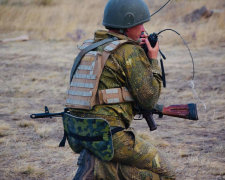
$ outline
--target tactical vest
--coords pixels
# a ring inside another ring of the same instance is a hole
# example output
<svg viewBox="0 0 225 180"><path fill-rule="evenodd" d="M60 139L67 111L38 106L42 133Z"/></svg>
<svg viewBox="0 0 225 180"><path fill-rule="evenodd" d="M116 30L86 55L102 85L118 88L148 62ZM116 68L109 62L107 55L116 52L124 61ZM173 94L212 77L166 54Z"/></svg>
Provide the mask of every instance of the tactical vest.
<svg viewBox="0 0 225 180"><path fill-rule="evenodd" d="M128 102L133 101L133 98L125 87L108 89L98 91L98 87L99 81L101 75L105 64L111 53L117 49L117 48L123 44L128 43L128 40L117 40L109 43L105 46L102 52L96 51L90 51L84 55L73 77L69 88L65 106L69 108L84 109L92 109L94 105L105 104L112 104L117 103ZM81 50L92 44L95 40L87 40L78 48Z"/></svg>

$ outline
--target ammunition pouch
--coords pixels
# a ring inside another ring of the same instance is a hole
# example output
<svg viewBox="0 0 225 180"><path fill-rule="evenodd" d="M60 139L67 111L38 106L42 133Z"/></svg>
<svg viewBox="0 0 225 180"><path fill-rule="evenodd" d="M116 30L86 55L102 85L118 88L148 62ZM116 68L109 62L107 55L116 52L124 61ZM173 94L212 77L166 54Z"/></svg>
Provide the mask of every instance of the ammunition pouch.
<svg viewBox="0 0 225 180"><path fill-rule="evenodd" d="M132 96L129 92L126 87L121 87L123 88L115 88L100 90L98 91L99 103L102 104L113 104L117 103L130 102L134 101Z"/></svg>
<svg viewBox="0 0 225 180"><path fill-rule="evenodd" d="M120 127L113 128L115 129L110 129L110 126L106 120L98 118L85 118L77 117L67 113L66 112L63 116L63 120L64 130L66 137L70 146L75 153L80 153L83 149L87 149L91 152L97 157L105 161L109 161L113 158L114 152L112 138L112 134L113 134L124 129Z"/></svg>

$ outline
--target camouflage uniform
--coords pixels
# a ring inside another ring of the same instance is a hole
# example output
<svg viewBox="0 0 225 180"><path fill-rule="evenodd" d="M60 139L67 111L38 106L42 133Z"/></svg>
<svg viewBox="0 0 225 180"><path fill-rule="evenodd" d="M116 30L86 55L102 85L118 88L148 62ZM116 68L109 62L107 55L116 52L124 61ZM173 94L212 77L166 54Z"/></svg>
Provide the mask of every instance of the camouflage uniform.
<svg viewBox="0 0 225 180"><path fill-rule="evenodd" d="M153 59L148 59L143 50L136 42L123 35L100 30L95 33L95 42L109 37L110 36L114 36L122 40L129 40L133 42L124 44L113 52L107 60L100 78L98 90L126 87L132 95L135 101L136 102L130 102L106 105L97 105L91 110L85 110L71 109L71 113L77 116L84 117L100 117L106 119L109 123L111 127L120 127L127 128L123 131L120 131L113 135L114 156L111 162L103 162L96 158L95 163L95 179L159 179L161 177L174 179L174 174L170 167L158 150L148 141L136 135L133 129L129 128L134 116L136 113L134 107L136 103L144 109L151 110L156 103L159 97L161 89L161 78L160 71L157 60ZM98 47L98 51L103 51L104 46Z"/></svg>

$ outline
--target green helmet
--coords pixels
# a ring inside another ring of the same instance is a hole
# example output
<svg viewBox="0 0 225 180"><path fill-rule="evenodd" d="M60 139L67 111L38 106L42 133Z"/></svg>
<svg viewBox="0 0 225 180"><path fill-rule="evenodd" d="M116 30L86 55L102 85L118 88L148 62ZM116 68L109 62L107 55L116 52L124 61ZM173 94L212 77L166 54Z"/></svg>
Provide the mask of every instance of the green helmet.
<svg viewBox="0 0 225 180"><path fill-rule="evenodd" d="M103 22L102 24L106 27L115 28L121 29L128 28L141 24L142 24L150 20L150 13L148 7L144 1L142 0L109 0L105 7L104 13Z"/></svg>

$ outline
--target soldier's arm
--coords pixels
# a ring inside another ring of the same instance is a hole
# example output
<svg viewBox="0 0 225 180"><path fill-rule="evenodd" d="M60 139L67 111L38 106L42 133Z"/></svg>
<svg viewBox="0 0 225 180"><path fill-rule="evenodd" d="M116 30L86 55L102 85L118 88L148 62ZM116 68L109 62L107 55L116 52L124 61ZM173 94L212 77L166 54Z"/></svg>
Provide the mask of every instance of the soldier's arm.
<svg viewBox="0 0 225 180"><path fill-rule="evenodd" d="M126 44L122 49L121 47L121 52L117 53L118 57L114 56L120 59L126 78L127 85L130 92L132 93L133 97L138 104L143 108L147 110L152 109L158 100L160 94L161 88L161 77L160 70L159 68L157 59L148 59L143 50L140 46L130 44ZM121 59L122 55L123 59Z"/></svg>

